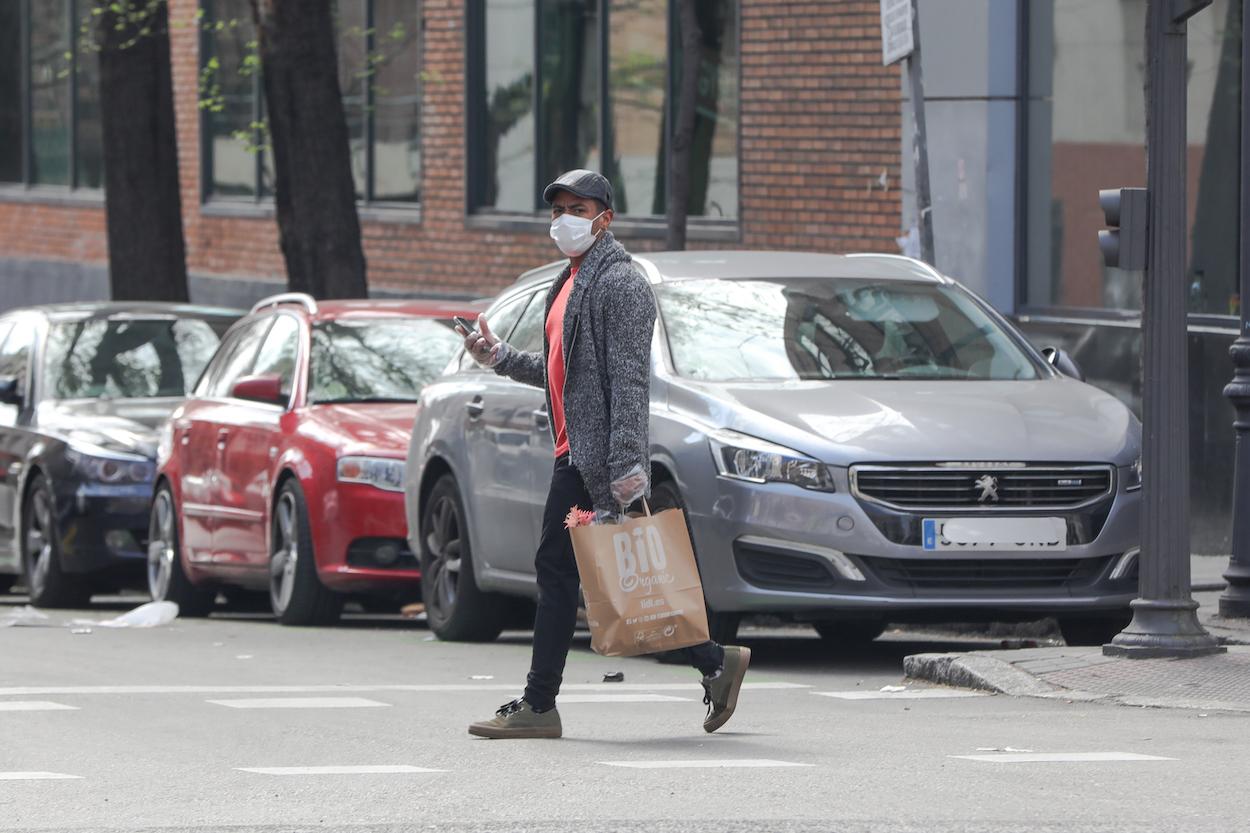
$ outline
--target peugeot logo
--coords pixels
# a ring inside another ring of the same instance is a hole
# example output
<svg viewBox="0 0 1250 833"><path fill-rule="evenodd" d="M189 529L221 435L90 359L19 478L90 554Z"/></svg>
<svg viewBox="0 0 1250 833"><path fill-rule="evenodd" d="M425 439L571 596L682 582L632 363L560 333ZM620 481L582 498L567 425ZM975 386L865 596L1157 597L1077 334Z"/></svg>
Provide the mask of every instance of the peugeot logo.
<svg viewBox="0 0 1250 833"><path fill-rule="evenodd" d="M981 492L978 499L980 503L995 502L999 501L998 490L998 478L992 475L987 474L982 476L975 481L975 487L980 489Z"/></svg>

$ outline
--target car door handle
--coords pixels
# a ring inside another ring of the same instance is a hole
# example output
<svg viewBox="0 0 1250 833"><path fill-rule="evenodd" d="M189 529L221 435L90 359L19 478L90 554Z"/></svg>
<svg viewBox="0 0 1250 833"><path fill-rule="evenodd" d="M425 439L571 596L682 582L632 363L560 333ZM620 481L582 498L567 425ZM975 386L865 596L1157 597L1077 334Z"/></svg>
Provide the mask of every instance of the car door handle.
<svg viewBox="0 0 1250 833"><path fill-rule="evenodd" d="M226 446L229 432L225 430L220 430L217 435L217 449L224 450Z"/></svg>
<svg viewBox="0 0 1250 833"><path fill-rule="evenodd" d="M484 406L482 398L479 396L465 404L465 409L470 419L475 420L480 418L484 412Z"/></svg>
<svg viewBox="0 0 1250 833"><path fill-rule="evenodd" d="M535 426L542 429L548 428L550 424L549 411L545 408L537 409L531 412Z"/></svg>

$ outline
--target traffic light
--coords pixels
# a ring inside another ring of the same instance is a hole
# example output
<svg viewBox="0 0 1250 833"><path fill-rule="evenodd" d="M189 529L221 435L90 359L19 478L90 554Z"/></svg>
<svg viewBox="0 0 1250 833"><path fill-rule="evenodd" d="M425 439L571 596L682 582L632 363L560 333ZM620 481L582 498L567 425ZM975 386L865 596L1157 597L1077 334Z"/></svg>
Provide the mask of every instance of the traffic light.
<svg viewBox="0 0 1250 833"><path fill-rule="evenodd" d="M1109 229L1099 230L1099 244L1106 266L1132 271L1140 271L1146 269L1147 247L1148 196L1145 188L1100 189L1099 200Z"/></svg>

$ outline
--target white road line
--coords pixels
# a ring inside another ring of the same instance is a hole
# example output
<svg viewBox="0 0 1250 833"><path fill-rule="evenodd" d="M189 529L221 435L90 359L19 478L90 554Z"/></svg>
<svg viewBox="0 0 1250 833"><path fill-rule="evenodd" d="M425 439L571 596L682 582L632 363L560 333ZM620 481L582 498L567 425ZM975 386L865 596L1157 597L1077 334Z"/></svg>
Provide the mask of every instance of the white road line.
<svg viewBox="0 0 1250 833"><path fill-rule="evenodd" d="M683 760L633 761L601 761L600 764L617 767L640 769L714 768L757 768L780 767L809 767L814 765L766 759L725 759L723 760Z"/></svg>
<svg viewBox="0 0 1250 833"><path fill-rule="evenodd" d="M292 694L409 692L414 693L477 692L519 691L525 680L520 678L514 683L468 684L286 685L148 685L0 687L0 696L130 695ZM603 692L634 691L654 692L665 691L701 691L700 682L685 683L594 683L561 685L562 691ZM785 682L745 682L742 690L809 690L810 685Z"/></svg>
<svg viewBox="0 0 1250 833"><path fill-rule="evenodd" d="M390 704L364 698L342 697L309 697L307 698L283 698L220 700L209 700L205 702L236 709L317 709L389 707Z"/></svg>
<svg viewBox="0 0 1250 833"><path fill-rule="evenodd" d="M1153 761L1173 761L1175 758L1120 752L1077 752L1075 753L1005 753L974 755L953 755L948 757L981 762L1002 763L1066 762L1130 762Z"/></svg>
<svg viewBox="0 0 1250 833"><path fill-rule="evenodd" d="M355 775L378 774L414 774L446 772L448 770L434 769L404 765L366 765L364 766L325 766L236 768L239 771L264 775L287 776L318 775Z"/></svg>
<svg viewBox="0 0 1250 833"><path fill-rule="evenodd" d="M824 691L811 693L821 696L845 700L946 699L952 699L987 696L986 692L965 691L952 689L911 689L904 691L893 692L864 690L842 691Z"/></svg>
<svg viewBox="0 0 1250 833"><path fill-rule="evenodd" d="M585 694L559 695L559 705L583 703L646 703L669 702L691 702L692 698L672 696L659 694L631 693L621 694Z"/></svg>
<svg viewBox="0 0 1250 833"><path fill-rule="evenodd" d="M78 707L63 704L49 701L0 701L0 712L5 711L23 712L36 711L55 711L78 710Z"/></svg>
<svg viewBox="0 0 1250 833"><path fill-rule="evenodd" d="M50 780L80 780L82 776L48 772L30 771L32 772L0 772L0 781Z"/></svg>

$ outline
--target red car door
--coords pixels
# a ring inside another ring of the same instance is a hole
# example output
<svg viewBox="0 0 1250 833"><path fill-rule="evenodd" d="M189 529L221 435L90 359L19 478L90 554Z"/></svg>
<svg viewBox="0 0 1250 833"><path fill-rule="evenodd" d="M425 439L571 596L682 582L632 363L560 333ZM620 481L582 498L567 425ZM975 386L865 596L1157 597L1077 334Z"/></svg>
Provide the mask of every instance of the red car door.
<svg viewBox="0 0 1250 833"><path fill-rule="evenodd" d="M282 403L252 401L230 396L230 420L218 422L216 437L218 455L215 497L217 518L213 534L213 559L218 564L235 566L253 572L267 569L270 547L268 522L275 462L281 454L284 418L288 411L297 362L303 340L300 320L293 314L280 312L272 317L273 323L260 347L248 377L275 376L281 381Z"/></svg>
<svg viewBox="0 0 1250 833"><path fill-rule="evenodd" d="M217 493L219 473L218 433L232 423L232 403L226 395L233 382L245 375L254 363L258 348L271 322L269 317L243 322L229 333L208 367L196 391L196 396L185 404L180 415L174 418L174 453L179 455L182 532L184 546L191 561L207 565L213 561L213 535L221 516Z"/></svg>

